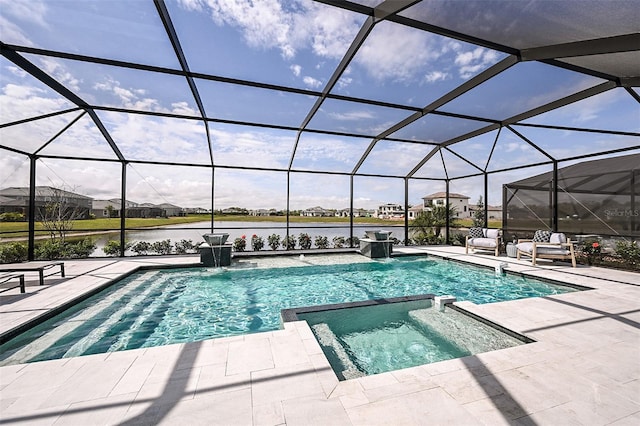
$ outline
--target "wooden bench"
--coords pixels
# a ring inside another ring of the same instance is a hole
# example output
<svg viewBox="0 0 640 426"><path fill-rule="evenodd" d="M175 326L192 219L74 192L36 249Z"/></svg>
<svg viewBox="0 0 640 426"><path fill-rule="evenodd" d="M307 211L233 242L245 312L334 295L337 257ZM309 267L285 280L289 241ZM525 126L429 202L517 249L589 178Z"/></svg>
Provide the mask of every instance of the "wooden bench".
<svg viewBox="0 0 640 426"><path fill-rule="evenodd" d="M47 276L54 275L60 272L61 277L65 277L64 262L60 261L34 261L36 262L31 262L8 264L0 264L0 272L22 272L37 271L39 274L40 285L44 285L44 278ZM61 270L44 275L44 271L56 267L57 265Z"/></svg>
<svg viewBox="0 0 640 426"><path fill-rule="evenodd" d="M0 293L19 287L21 293L26 293L24 274L12 274L10 275L0 276L0 284L3 284L13 279L17 278L19 279L19 283L15 285L8 287L0 287Z"/></svg>

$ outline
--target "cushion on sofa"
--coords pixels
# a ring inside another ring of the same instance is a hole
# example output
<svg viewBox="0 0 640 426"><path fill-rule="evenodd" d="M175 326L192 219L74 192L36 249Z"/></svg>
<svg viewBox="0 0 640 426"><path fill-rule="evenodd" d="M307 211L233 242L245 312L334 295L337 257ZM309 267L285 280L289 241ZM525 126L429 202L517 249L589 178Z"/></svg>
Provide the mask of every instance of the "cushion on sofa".
<svg viewBox="0 0 640 426"><path fill-rule="evenodd" d="M551 231L543 230L537 230L534 235L533 240L535 242L550 242L550 237L552 233Z"/></svg>
<svg viewBox="0 0 640 426"><path fill-rule="evenodd" d="M548 246L541 245L537 245L536 250L536 255L569 255L570 251L564 248ZM527 253L532 254L533 250L533 242L524 242L517 244L517 248L521 251Z"/></svg>
<svg viewBox="0 0 640 426"><path fill-rule="evenodd" d="M487 229L486 232L486 236L487 238L491 238L493 239L498 238L499 234L499 230L497 229Z"/></svg>
<svg viewBox="0 0 640 426"><path fill-rule="evenodd" d="M559 244L563 244L567 242L566 234L562 233L552 233L549 240L550 243Z"/></svg>
<svg viewBox="0 0 640 426"><path fill-rule="evenodd" d="M496 246L496 241L495 239L485 238L472 238L468 240L469 244L470 245L476 247L493 248L497 247Z"/></svg>
<svg viewBox="0 0 640 426"><path fill-rule="evenodd" d="M472 238L483 238L484 236L483 229L478 227L473 227L469 229L469 237Z"/></svg>

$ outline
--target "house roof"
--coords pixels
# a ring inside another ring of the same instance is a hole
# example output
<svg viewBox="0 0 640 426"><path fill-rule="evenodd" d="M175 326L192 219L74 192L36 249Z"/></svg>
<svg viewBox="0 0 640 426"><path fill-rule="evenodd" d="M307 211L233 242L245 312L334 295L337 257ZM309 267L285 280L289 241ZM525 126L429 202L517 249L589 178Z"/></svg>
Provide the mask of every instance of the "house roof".
<svg viewBox="0 0 640 426"><path fill-rule="evenodd" d="M446 192L437 192L430 195L423 197L423 199L442 199L446 198ZM465 195L454 193L449 193L449 198L450 198L470 199L468 198L471 198Z"/></svg>

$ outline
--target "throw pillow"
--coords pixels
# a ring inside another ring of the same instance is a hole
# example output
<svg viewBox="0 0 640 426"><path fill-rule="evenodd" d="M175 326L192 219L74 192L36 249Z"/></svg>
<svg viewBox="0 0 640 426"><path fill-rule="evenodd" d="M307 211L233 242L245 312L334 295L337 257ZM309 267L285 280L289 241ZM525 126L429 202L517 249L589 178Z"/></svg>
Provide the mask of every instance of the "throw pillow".
<svg viewBox="0 0 640 426"><path fill-rule="evenodd" d="M550 238L552 233L551 231L541 230L537 230L534 235L533 240L535 242L541 242L546 243L550 242Z"/></svg>
<svg viewBox="0 0 640 426"><path fill-rule="evenodd" d="M552 243L559 244L557 243L563 244L561 243L566 243L566 237L564 233L554 233L552 234L551 234L549 242Z"/></svg>
<svg viewBox="0 0 640 426"><path fill-rule="evenodd" d="M483 238L484 234L483 233L483 229L479 227L473 227L469 229L469 237L472 238Z"/></svg>

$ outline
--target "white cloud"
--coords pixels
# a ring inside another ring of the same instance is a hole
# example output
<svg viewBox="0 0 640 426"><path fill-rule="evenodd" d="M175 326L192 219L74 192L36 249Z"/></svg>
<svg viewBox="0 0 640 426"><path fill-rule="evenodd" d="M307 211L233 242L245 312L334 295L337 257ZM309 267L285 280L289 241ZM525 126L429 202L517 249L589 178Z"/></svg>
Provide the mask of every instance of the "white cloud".
<svg viewBox="0 0 640 426"><path fill-rule="evenodd" d="M0 0L0 8L3 12L3 15L11 16L12 18L26 22L31 22L43 27L47 27L46 15L47 11L47 6L45 2L37 0Z"/></svg>
<svg viewBox="0 0 640 426"><path fill-rule="evenodd" d="M303 68L299 65L291 65L290 68L295 76L297 77L300 76L302 69Z"/></svg>
<svg viewBox="0 0 640 426"><path fill-rule="evenodd" d="M439 57L441 53L435 37L430 34L421 31L417 31L403 26L387 23L380 23L370 35L365 44L360 50L356 58L357 62L365 67L371 76L379 80L388 79L403 82L408 82L412 80L433 61Z"/></svg>
<svg viewBox="0 0 640 426"><path fill-rule="evenodd" d="M305 76L303 79L304 84L309 87L315 89L321 88L324 85L321 81L314 78L310 76Z"/></svg>
<svg viewBox="0 0 640 426"><path fill-rule="evenodd" d="M55 59L51 58L44 58L44 57L39 60L40 65L44 71L50 75L71 90L76 92L80 89L81 80L75 77L72 73L68 71L64 65Z"/></svg>
<svg viewBox="0 0 640 426"><path fill-rule="evenodd" d="M299 50L310 46L315 54L321 57L341 58L359 28L354 15L336 8L330 8L310 2L305 2L294 0L281 1L269 0L181 0L180 5L187 10L198 11L206 10L218 25L226 24L239 29L248 45L260 49L278 49L284 60L292 60Z"/></svg>
<svg viewBox="0 0 640 426"><path fill-rule="evenodd" d="M332 112L326 114L333 119L341 121L350 121L369 120L375 118L375 114L369 111L359 110L361 111L352 111L344 113Z"/></svg>
<svg viewBox="0 0 640 426"><path fill-rule="evenodd" d="M439 71L432 71L428 73L424 77L426 82L431 83L439 81L443 81L451 77L448 73Z"/></svg>
<svg viewBox="0 0 640 426"><path fill-rule="evenodd" d="M461 78L467 79L490 66L498 60L498 53L492 50L480 47L470 50L462 51L462 45L458 44L451 46L457 53L454 63L459 67L458 71Z"/></svg>

